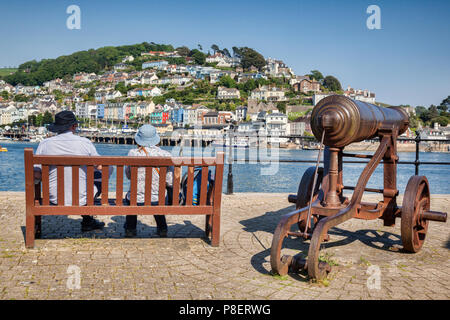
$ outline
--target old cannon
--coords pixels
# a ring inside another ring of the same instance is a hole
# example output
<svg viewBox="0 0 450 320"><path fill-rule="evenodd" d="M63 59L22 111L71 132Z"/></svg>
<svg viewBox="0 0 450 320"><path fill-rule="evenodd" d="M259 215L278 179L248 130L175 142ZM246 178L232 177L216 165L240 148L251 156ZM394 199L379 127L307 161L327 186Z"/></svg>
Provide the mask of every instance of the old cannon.
<svg viewBox="0 0 450 320"><path fill-rule="evenodd" d="M326 263L318 261L321 242L329 240L328 230L337 225L352 218L370 220L383 218L385 226L394 226L396 217L401 217L401 237L404 251L417 253L423 245L430 220L444 222L448 219L446 213L430 211L430 190L427 178L423 176L412 176L407 183L401 207L397 205L398 190L396 181L398 160L396 138L407 130L409 122L408 114L399 107L384 108L338 95L332 95L321 100L312 111L311 120L311 128L316 138L326 147L324 153L324 168L319 168L320 149L316 167L308 168L301 179L297 195L290 195L288 201L296 204L296 210L283 216L274 233L271 249L271 266L274 273L285 275L290 269L294 271L306 269L310 278L323 279L332 268ZM350 157L370 159L361 174L355 186L343 186L343 157ZM282 255L283 242L286 237L297 237L310 241L307 260L302 259L300 255ZM343 153L344 147L352 143L379 137L379 145L374 155ZM376 168L383 162L384 184L383 189L366 188L367 182ZM377 203L366 203L361 201L364 192L374 192L383 194L383 200ZM354 190L351 199L345 197L343 190Z"/></svg>

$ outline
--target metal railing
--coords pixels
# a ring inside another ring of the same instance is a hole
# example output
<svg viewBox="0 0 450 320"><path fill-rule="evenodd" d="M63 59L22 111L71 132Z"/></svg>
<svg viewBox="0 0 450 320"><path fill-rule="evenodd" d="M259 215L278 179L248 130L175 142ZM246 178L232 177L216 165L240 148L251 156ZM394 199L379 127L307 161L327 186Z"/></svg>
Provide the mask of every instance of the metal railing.
<svg viewBox="0 0 450 320"><path fill-rule="evenodd" d="M398 161L397 164L406 165L415 165L415 175L419 175L419 165L450 165L450 162L422 161L420 161L420 142L433 142L450 143L450 139L440 139L420 138L420 134L417 134L415 138L397 138L397 141L409 141L415 143L415 161ZM229 168L231 168L234 161L238 161L241 163L253 162L256 161L256 163L272 162L283 163L316 163L317 160L280 159L275 161L269 160L239 159L233 159L231 162L228 158ZM233 177L232 170L229 169L227 180L227 194L233 194ZM298 138L308 140L316 140L315 137L303 136L276 136L279 138ZM344 160L343 163L354 163L365 164L369 162L367 161ZM379 141L375 139L365 141L377 142ZM230 156L232 147L230 142L229 151ZM323 160L320 160L320 163L323 163Z"/></svg>

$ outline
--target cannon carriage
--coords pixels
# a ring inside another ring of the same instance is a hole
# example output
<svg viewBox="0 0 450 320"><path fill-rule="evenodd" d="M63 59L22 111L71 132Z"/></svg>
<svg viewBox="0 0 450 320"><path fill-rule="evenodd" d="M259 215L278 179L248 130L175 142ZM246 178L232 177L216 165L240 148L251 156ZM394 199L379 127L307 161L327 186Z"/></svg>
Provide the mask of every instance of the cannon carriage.
<svg viewBox="0 0 450 320"><path fill-rule="evenodd" d="M321 100L312 111L311 120L311 128L316 138L325 146L324 155L324 167L319 169L320 149L317 165L306 170L300 181L297 195L290 195L288 201L296 204L296 210L283 216L275 230L272 243L270 260L273 272L282 275L288 274L289 269L296 271L306 269L310 278L323 279L332 268L326 263L318 261L321 243L329 240L328 230L335 226L352 218L369 220L382 218L385 226L394 226L396 218L401 218L401 237L404 250L408 252L418 252L423 245L428 228L428 220L446 222L447 213L430 211L430 188L426 176L412 176L408 181L401 206L397 206L397 197L399 193L396 182L398 157L397 152L397 137L408 129L409 117L405 111L397 107L384 108L338 95L332 95ZM343 181L343 160L347 157L370 159L361 174L355 186L344 186ZM288 237L296 237L310 241L307 260L303 260L299 255L293 256L282 254L283 240ZM344 149L348 144L379 137L379 146L373 155L345 153ZM367 183L373 172L382 162L383 166L384 184L382 189L366 188ZM366 203L361 201L364 192L375 192L383 195L383 200L377 203ZM352 198L344 197L343 190L353 190ZM292 225L297 225L298 231L292 231Z"/></svg>

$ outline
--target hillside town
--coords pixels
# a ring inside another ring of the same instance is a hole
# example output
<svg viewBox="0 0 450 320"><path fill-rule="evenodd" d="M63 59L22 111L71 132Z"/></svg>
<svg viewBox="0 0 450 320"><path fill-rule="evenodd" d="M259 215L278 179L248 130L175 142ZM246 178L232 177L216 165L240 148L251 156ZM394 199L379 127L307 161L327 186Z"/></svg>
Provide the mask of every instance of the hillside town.
<svg viewBox="0 0 450 320"><path fill-rule="evenodd" d="M63 110L72 110L82 123L81 128L98 133L132 132L140 123L152 123L162 134L181 128L189 130L198 127L215 132L226 133L232 123L235 131L244 134L263 132L265 136L284 137L275 141L280 143L299 142L286 137L311 136L310 111L322 99L333 94L342 94L356 100L376 104L375 92L349 87L344 91L337 80L337 87L326 86L321 72L314 70L310 75L296 75L289 66L279 59L267 58L262 69L253 66L243 69L240 58L224 54L220 50L207 56L203 65L196 64L193 58L183 57L184 64L170 63L182 56L175 50L171 52L161 51L142 52L139 56L128 55L108 70L97 73L76 73L69 77L59 78L44 82L42 86L12 85L0 79L0 126L5 130L24 130L34 127L42 127L49 123L48 118ZM426 134L444 138L450 131L436 123L433 128L427 129ZM415 108L407 107L409 114L415 114ZM412 137L410 129L405 136Z"/></svg>

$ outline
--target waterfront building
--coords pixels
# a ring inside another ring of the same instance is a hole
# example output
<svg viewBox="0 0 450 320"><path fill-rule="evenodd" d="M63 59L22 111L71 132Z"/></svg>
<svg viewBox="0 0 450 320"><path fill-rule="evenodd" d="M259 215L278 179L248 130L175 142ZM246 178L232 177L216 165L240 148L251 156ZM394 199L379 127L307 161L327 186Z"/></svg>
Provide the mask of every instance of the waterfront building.
<svg viewBox="0 0 450 320"><path fill-rule="evenodd" d="M236 121L245 121L247 118L247 107L245 106L238 106L235 111L235 117Z"/></svg>
<svg viewBox="0 0 450 320"><path fill-rule="evenodd" d="M287 135L294 135L303 136L303 135L305 131L306 127L304 122L296 121L288 121L287 129L286 131Z"/></svg>
<svg viewBox="0 0 450 320"><path fill-rule="evenodd" d="M91 102L87 102L83 103L76 103L75 106L75 114L77 118L81 118L86 119L88 118L94 120L97 118L98 111L97 110L97 105Z"/></svg>
<svg viewBox="0 0 450 320"><path fill-rule="evenodd" d="M160 110L156 110L151 113L150 116L150 123L153 124L163 124L167 123L170 117L170 113L161 109Z"/></svg>
<svg viewBox="0 0 450 320"><path fill-rule="evenodd" d="M216 111L210 111L203 115L203 120L202 124L205 125L211 125L218 124L218 117L219 113Z"/></svg>
<svg viewBox="0 0 450 320"><path fill-rule="evenodd" d="M193 126L197 124L197 107L191 106L184 108L183 115L183 127L189 126Z"/></svg>
<svg viewBox="0 0 450 320"><path fill-rule="evenodd" d="M288 119L286 115L281 113L271 113L266 116L266 129L269 143L285 143L289 140L286 138L280 138L280 136L287 136L287 127Z"/></svg>
<svg viewBox="0 0 450 320"><path fill-rule="evenodd" d="M104 106L104 119L107 120L124 120L124 104L122 103L106 103Z"/></svg>
<svg viewBox="0 0 450 320"><path fill-rule="evenodd" d="M175 106L170 112L170 122L171 122L173 126L178 127L183 126L184 110L185 109L181 106Z"/></svg>
<svg viewBox="0 0 450 320"><path fill-rule="evenodd" d="M97 118L100 119L104 119L105 113L105 105L103 104L97 104Z"/></svg>
<svg viewBox="0 0 450 320"><path fill-rule="evenodd" d="M231 111L219 111L218 118L218 124L226 124L232 121L230 120L233 120L234 116L234 115Z"/></svg>

